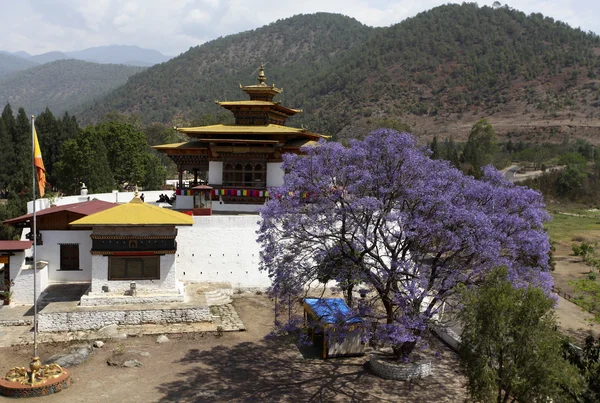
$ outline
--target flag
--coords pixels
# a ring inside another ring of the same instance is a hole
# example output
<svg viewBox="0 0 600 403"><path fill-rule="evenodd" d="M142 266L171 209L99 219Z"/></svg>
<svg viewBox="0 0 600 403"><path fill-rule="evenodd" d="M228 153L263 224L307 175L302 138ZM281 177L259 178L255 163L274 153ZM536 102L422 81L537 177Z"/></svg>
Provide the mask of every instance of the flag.
<svg viewBox="0 0 600 403"><path fill-rule="evenodd" d="M34 163L36 171L36 175L39 191L40 197L44 197L45 192L46 180L46 173L38 140L37 133L34 126L33 130L34 132Z"/></svg>

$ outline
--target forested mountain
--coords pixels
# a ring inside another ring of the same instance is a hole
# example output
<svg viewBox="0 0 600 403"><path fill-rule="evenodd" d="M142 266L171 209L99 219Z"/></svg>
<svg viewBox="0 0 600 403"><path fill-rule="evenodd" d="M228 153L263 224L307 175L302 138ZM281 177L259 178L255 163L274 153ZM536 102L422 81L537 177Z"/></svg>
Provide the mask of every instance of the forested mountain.
<svg viewBox="0 0 600 403"><path fill-rule="evenodd" d="M284 93L277 98L285 104L290 104L288 97L298 92L299 87L304 91L315 84L311 76L319 73L352 48L364 44L372 29L348 17L323 13L312 15L301 15L274 23L259 29L221 38L196 47L165 63L152 67L141 75L131 78L130 83L118 89L84 113L83 121L93 121L110 111L117 109L122 112L139 114L144 122L171 122L175 116L182 115L186 120L197 119L208 113L218 112L220 108L214 106L213 100L234 100L243 95L237 84L254 84L260 63L265 62L268 84L274 83L285 88ZM295 77L303 77L301 81Z"/></svg>
<svg viewBox="0 0 600 403"><path fill-rule="evenodd" d="M71 58L99 63L118 64L123 64L142 67L146 67L167 61L168 57L155 50L142 48L136 46L116 45L102 46L94 47L78 51L65 52L68 57Z"/></svg>
<svg viewBox="0 0 600 403"><path fill-rule="evenodd" d="M7 77L14 73L37 65L37 63L23 58L9 53L0 51L0 79Z"/></svg>
<svg viewBox="0 0 600 403"><path fill-rule="evenodd" d="M530 141L546 141L551 137L562 139L561 133L591 138L600 125L600 38L538 14L528 15L508 7L493 8L464 4L440 6L387 28L369 28L348 17L323 13L295 16L255 30L214 40L135 76L125 85L76 115L88 123L113 110L137 115L145 122L172 123L202 121L206 114L215 114L220 109L211 101L243 98L236 84L252 84L259 63L265 61L268 81L284 87L286 91L278 98L287 106L301 108L306 112L292 119L289 124L304 125L315 131L351 138L371 127L403 121L411 125L416 133L430 138L434 135L465 137L473 123L487 116L499 135L516 135Z"/></svg>
<svg viewBox="0 0 600 403"><path fill-rule="evenodd" d="M15 73L0 82L0 105L10 104L23 106L29 114L38 114L47 107L57 114L72 110L77 106L88 103L97 98L124 84L129 77L143 70L143 68L123 65L100 64L71 59L69 60L61 60L41 65Z"/></svg>
<svg viewBox="0 0 600 403"><path fill-rule="evenodd" d="M51 51L53 52L48 52L41 54L27 57L30 60L40 64L49 63L54 61L68 59L73 58L62 52L56 51Z"/></svg>

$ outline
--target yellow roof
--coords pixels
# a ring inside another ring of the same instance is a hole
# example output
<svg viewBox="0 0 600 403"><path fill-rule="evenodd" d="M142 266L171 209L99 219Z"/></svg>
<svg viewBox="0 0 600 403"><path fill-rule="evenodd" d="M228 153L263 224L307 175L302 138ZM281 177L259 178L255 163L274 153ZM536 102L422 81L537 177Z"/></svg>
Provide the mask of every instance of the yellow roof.
<svg viewBox="0 0 600 403"><path fill-rule="evenodd" d="M152 148L160 150L161 149L207 149L209 145L205 142L195 140L193 141L167 144L152 146Z"/></svg>
<svg viewBox="0 0 600 403"><path fill-rule="evenodd" d="M145 203L136 195L129 203L122 204L117 206L85 217L69 223L75 226L79 225L84 226L102 225L113 226L148 226L171 225L194 225L193 218L186 214Z"/></svg>
<svg viewBox="0 0 600 403"><path fill-rule="evenodd" d="M301 109L297 109L289 108L283 106L278 103L270 101L258 100L241 100L239 101L217 101L216 103L225 108L236 106L270 106L288 113L291 114L301 113L302 111Z"/></svg>
<svg viewBox="0 0 600 403"><path fill-rule="evenodd" d="M200 134L298 134L320 138L329 138L326 136L309 132L305 129L272 124L264 125L253 125L219 124L217 125L183 128L176 128L180 133L184 133L189 135Z"/></svg>

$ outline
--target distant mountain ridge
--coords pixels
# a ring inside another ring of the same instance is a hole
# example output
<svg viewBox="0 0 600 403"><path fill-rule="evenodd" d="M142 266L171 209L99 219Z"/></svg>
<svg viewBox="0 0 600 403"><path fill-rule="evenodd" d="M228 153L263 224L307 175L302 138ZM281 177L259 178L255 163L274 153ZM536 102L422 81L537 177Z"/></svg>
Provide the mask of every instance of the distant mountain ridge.
<svg viewBox="0 0 600 403"><path fill-rule="evenodd" d="M106 64L121 64L142 67L147 67L164 62L171 58L155 50L142 48L136 46L118 45L110 45L108 46L99 46L76 51L63 52L57 51L48 52L36 55L32 55L23 51L11 52L0 51L0 78L4 77L15 72L40 64L53 62L58 60L75 59L97 63Z"/></svg>
<svg viewBox="0 0 600 403"><path fill-rule="evenodd" d="M37 65L37 63L19 56L14 55L7 52L0 51L0 79L8 76L22 70L33 67Z"/></svg>
<svg viewBox="0 0 600 403"><path fill-rule="evenodd" d="M112 110L137 115L144 123L195 124L213 120L220 109L212 101L244 99L237 85L254 83L257 65L266 61L267 83L285 87L285 92L277 98L286 106L300 108L306 112L291 119L290 124L342 138L356 137L377 126L406 122L421 136L466 137L472 124L482 117L488 117L500 135L524 135L526 140L560 139L565 135L577 135L600 144L600 38L538 14L528 15L505 6L496 9L466 3L440 6L387 28L371 28L343 15L322 13L294 16L254 30L217 39L191 49L177 57L134 76L125 84L88 108L74 111L84 122L94 122Z"/></svg>
<svg viewBox="0 0 600 403"><path fill-rule="evenodd" d="M86 104L108 93L112 90L126 83L129 77L144 70L143 67L130 66L111 64L101 64L72 59L55 61L36 66L22 71L16 72L7 78L0 80L0 105L4 106L8 103L17 107L24 107L28 114L38 114L48 107L56 116Z"/></svg>

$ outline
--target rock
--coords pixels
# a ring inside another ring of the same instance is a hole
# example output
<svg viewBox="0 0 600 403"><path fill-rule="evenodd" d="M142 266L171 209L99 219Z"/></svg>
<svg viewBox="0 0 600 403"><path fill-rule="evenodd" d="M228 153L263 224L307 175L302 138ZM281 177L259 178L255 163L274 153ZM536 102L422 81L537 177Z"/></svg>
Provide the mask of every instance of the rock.
<svg viewBox="0 0 600 403"><path fill-rule="evenodd" d="M165 335L161 335L157 338L156 342L160 344L164 343L169 341L168 337Z"/></svg>
<svg viewBox="0 0 600 403"><path fill-rule="evenodd" d="M130 368L142 366L142 363L138 360L136 355L130 352L121 353L115 352L112 357L107 360L107 364L110 366L126 367Z"/></svg>
<svg viewBox="0 0 600 403"><path fill-rule="evenodd" d="M86 361L93 350L91 346L87 345L76 345L68 348L68 352L63 353L55 355L46 360L44 363L45 365L54 363L66 368L74 366L79 365Z"/></svg>
<svg viewBox="0 0 600 403"><path fill-rule="evenodd" d="M112 324L104 327L98 330L98 335L102 337L113 337L117 335L118 327L116 324Z"/></svg>
<svg viewBox="0 0 600 403"><path fill-rule="evenodd" d="M124 362L122 366L125 367L131 368L138 367L139 367L143 364L139 361L134 359L135 360L129 360Z"/></svg>
<svg viewBox="0 0 600 403"><path fill-rule="evenodd" d="M93 345L96 348L102 348L104 346L104 342L99 340L98 340L94 342Z"/></svg>

